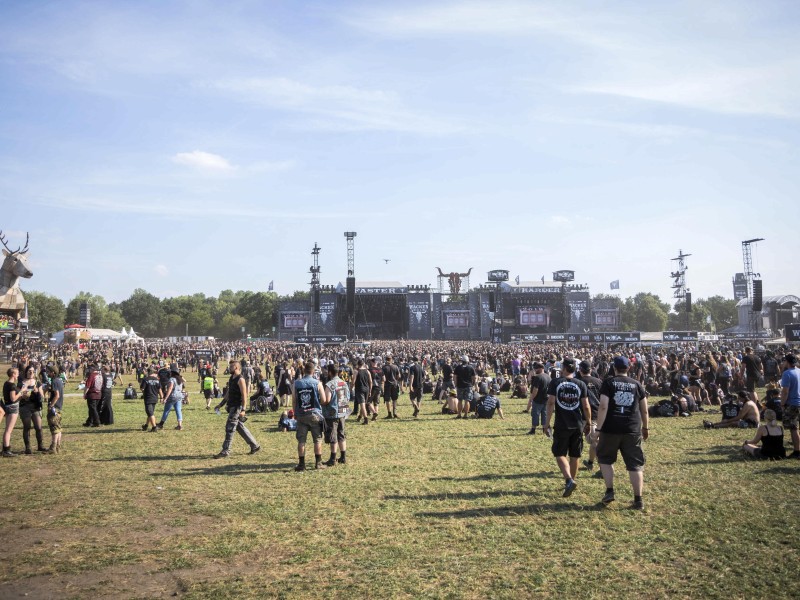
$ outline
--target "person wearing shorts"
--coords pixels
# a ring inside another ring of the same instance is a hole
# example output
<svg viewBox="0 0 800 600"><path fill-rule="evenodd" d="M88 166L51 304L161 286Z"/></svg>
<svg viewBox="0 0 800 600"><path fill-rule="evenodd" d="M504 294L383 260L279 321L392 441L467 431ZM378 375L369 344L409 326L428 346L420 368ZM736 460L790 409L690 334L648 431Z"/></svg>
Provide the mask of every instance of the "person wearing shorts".
<svg viewBox="0 0 800 600"><path fill-rule="evenodd" d="M365 364L363 359L358 359L357 368L354 379L354 384L355 400L354 405L358 407L358 420L360 423L362 418L365 425L369 423L369 415L372 409L370 402L371 398L372 378L370 373Z"/></svg>
<svg viewBox="0 0 800 600"><path fill-rule="evenodd" d="M51 444L47 451L50 455L60 452L62 444L62 414L64 390L63 385L63 380L60 375L59 370L56 366L51 364L47 366L47 373L51 381L48 389L49 397L48 402L47 421L49 429L51 433Z"/></svg>
<svg viewBox="0 0 800 600"><path fill-rule="evenodd" d="M583 446L583 434L590 432L591 409L588 400L588 391L585 383L575 377L577 366L575 359L567 358L562 362L561 376L552 379L547 390L548 395L547 410L543 429L546 435L550 432L551 419L555 413L552 448L552 453L565 480L564 497L569 497L577 486L575 480Z"/></svg>
<svg viewBox="0 0 800 600"><path fill-rule="evenodd" d="M324 387L324 396L322 409L325 420L325 430L324 434L325 442L329 444L331 453L329 460L325 463L329 468L337 465L337 448L339 452L338 464L346 464L346 441L345 422L348 415L350 396L349 384L339 377L339 367L333 361L327 365L328 380Z"/></svg>
<svg viewBox="0 0 800 600"><path fill-rule="evenodd" d="M383 388L383 374L382 370L377 363L377 359L373 357L370 360L369 370L372 384L370 391L369 401L372 406L372 419L373 421L377 419L380 400Z"/></svg>
<svg viewBox="0 0 800 600"><path fill-rule="evenodd" d="M783 426L790 431L793 448L790 458L800 459L800 433L799 429L800 419L800 370L797 366L797 357L793 354L788 354L783 357L782 365L781 388L780 397L783 410Z"/></svg>
<svg viewBox="0 0 800 600"><path fill-rule="evenodd" d="M456 386L457 396L459 402L457 419L462 418L466 419L469 416L470 406L474 399L473 390L477 379L477 375L473 366L469 362L469 358L467 354L460 357L460 364L456 366L453 372Z"/></svg>
<svg viewBox="0 0 800 600"><path fill-rule="evenodd" d="M386 359L386 363L382 368L384 384L383 397L385 405L387 409L387 419L395 418L399 418L396 411L399 394L400 380L401 374L399 369L393 361L393 357L389 356Z"/></svg>
<svg viewBox="0 0 800 600"><path fill-rule="evenodd" d="M613 466L619 453L621 454L630 478L634 497L632 508L639 510L644 508L642 497L643 487L643 470L645 459L641 443L649 438L648 420L647 394L640 382L628 376L630 362L623 356L616 356L613 361L614 376L608 377L603 381L600 391L600 406L598 411L597 426L600 434L597 447L597 458L606 486L606 492L602 499L602 503L608 505L616 499L613 486L614 474Z"/></svg>
<svg viewBox="0 0 800 600"><path fill-rule="evenodd" d="M158 431L155 415L155 408L160 399L163 395L159 379L156 373L155 367L148 367L146 376L142 381L140 385L142 392L146 417L146 422L141 427L142 431L147 431L149 427L151 432L157 433Z"/></svg>
<svg viewBox="0 0 800 600"><path fill-rule="evenodd" d="M3 444L2 457L12 457L17 456L11 450L11 435L19 415L19 395L17 391L17 382L19 374L19 370L15 368L9 368L7 371L8 380L4 383L3 390L3 402L2 411L6 421L3 437Z"/></svg>
<svg viewBox="0 0 800 600"><path fill-rule="evenodd" d="M321 399L326 396L321 382L313 377L317 365L312 361L308 361L303 365L304 376L295 382L292 390L293 402L293 408L297 422L296 438L298 443L298 464L294 471L305 471L305 447L310 430L314 446L315 462L315 469L323 469L327 466L321 460L324 419L322 414Z"/></svg>
<svg viewBox="0 0 800 600"><path fill-rule="evenodd" d="M421 400L422 400L423 388L424 372L422 367L419 363L419 358L413 355L409 370L409 397L414 410L413 417L417 417L419 413Z"/></svg>

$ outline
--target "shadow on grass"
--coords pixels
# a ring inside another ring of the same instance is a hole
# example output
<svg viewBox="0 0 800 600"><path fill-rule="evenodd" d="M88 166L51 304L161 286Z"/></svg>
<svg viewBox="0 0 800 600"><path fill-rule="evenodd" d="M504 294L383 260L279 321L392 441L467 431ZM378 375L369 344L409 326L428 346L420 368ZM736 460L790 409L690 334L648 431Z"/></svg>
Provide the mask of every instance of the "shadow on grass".
<svg viewBox="0 0 800 600"><path fill-rule="evenodd" d="M800 462L795 462L793 461L795 465L791 466L784 464L780 466L772 466L762 470L756 472L758 473L770 474L779 475L797 475L800 471ZM784 463L784 461L772 461L777 462Z"/></svg>
<svg viewBox="0 0 800 600"><path fill-rule="evenodd" d="M555 471L543 471L545 472L531 473L503 474L486 474L467 477L455 477L449 476L428 478L431 481L474 481L509 480L536 478L549 478L557 476Z"/></svg>
<svg viewBox="0 0 800 600"><path fill-rule="evenodd" d="M731 443L726 445L710 446L709 447L701 448L688 449L684 452L688 455L700 455L698 456L708 455L733 456L738 454L737 450Z"/></svg>
<svg viewBox="0 0 800 600"><path fill-rule="evenodd" d="M419 501L440 500L444 501L451 500L477 500L483 498L494 498L510 496L528 496L535 495L535 492L523 491L489 491L459 492L432 494L412 495L385 495L384 500L400 500Z"/></svg>
<svg viewBox="0 0 800 600"><path fill-rule="evenodd" d="M217 464L208 467L184 469L183 472L175 473L152 473L151 475L155 477L187 477L211 475L239 475L257 473L268 473L286 471L292 470L296 463L285 463L268 465L260 464L234 464ZM315 471L312 467L309 471Z"/></svg>
<svg viewBox="0 0 800 600"><path fill-rule="evenodd" d="M516 516L530 514L539 514L545 512L598 512L607 509L601 504L586 505L563 503L544 503L519 506L508 506L480 508L440 512L421 512L415 513L415 517L448 519L457 518L497 517Z"/></svg>
<svg viewBox="0 0 800 600"><path fill-rule="evenodd" d="M163 462L187 460L201 460L211 458L207 455L172 455L150 456L140 456L136 455L97 459L93 459L93 462Z"/></svg>
<svg viewBox="0 0 800 600"><path fill-rule="evenodd" d="M98 427L87 427L73 430L69 429L65 429L64 432L69 435L95 434L122 433L130 433L141 430L129 428L109 428L106 426L102 426Z"/></svg>

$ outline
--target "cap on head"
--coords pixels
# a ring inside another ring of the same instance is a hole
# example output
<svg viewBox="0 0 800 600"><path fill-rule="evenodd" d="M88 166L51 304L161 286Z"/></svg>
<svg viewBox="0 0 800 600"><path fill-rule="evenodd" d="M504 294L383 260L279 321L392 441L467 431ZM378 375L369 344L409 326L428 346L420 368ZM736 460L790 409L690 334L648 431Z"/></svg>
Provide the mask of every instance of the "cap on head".
<svg viewBox="0 0 800 600"><path fill-rule="evenodd" d="M626 357L622 356L616 356L613 360L613 366L618 369L628 369L630 366L630 362Z"/></svg>
<svg viewBox="0 0 800 600"><path fill-rule="evenodd" d="M468 355L462 355L460 359L462 363L463 362L465 363L470 361Z"/></svg>
<svg viewBox="0 0 800 600"><path fill-rule="evenodd" d="M497 393L500 392L500 387L496 384L492 384L491 386L491 390L493 393Z"/></svg>

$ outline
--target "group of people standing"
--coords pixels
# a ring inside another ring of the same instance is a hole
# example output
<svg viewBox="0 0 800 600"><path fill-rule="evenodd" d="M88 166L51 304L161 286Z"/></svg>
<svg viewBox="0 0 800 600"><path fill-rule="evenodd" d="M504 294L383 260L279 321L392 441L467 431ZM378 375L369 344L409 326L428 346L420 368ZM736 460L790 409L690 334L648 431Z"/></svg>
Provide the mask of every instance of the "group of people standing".
<svg viewBox="0 0 800 600"><path fill-rule="evenodd" d="M18 419L22 418L23 430L24 454L33 454L29 431L34 430L37 446L35 451L53 454L59 452L62 444L61 411L63 406L64 388L64 379L56 366L49 364L42 369L40 378L35 364L30 363L19 367L12 367L7 370L7 379L3 387L3 401L0 407L0 419L5 418L2 456L10 458L16 456L11 447L11 435ZM46 415L47 423L51 433L51 442L49 447L44 446L42 426L42 414L46 402Z"/></svg>

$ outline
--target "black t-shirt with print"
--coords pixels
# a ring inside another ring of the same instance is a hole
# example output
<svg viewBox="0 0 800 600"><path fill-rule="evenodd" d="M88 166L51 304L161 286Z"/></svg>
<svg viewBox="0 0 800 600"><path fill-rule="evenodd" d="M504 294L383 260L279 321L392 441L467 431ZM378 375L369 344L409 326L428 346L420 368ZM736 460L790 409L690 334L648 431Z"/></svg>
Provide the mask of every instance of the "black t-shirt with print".
<svg viewBox="0 0 800 600"><path fill-rule="evenodd" d="M583 413L581 399L588 397L588 390L584 382L574 378L558 377L551 381L547 392L549 396L555 396L555 414L554 429L558 430L571 429L582 429L585 425L586 418Z"/></svg>
<svg viewBox="0 0 800 600"><path fill-rule="evenodd" d="M641 383L634 379L627 376L613 376L605 379L600 390L601 395L606 395L609 399L608 411L602 427L600 431L604 433L641 433L641 418L639 402L648 395Z"/></svg>

